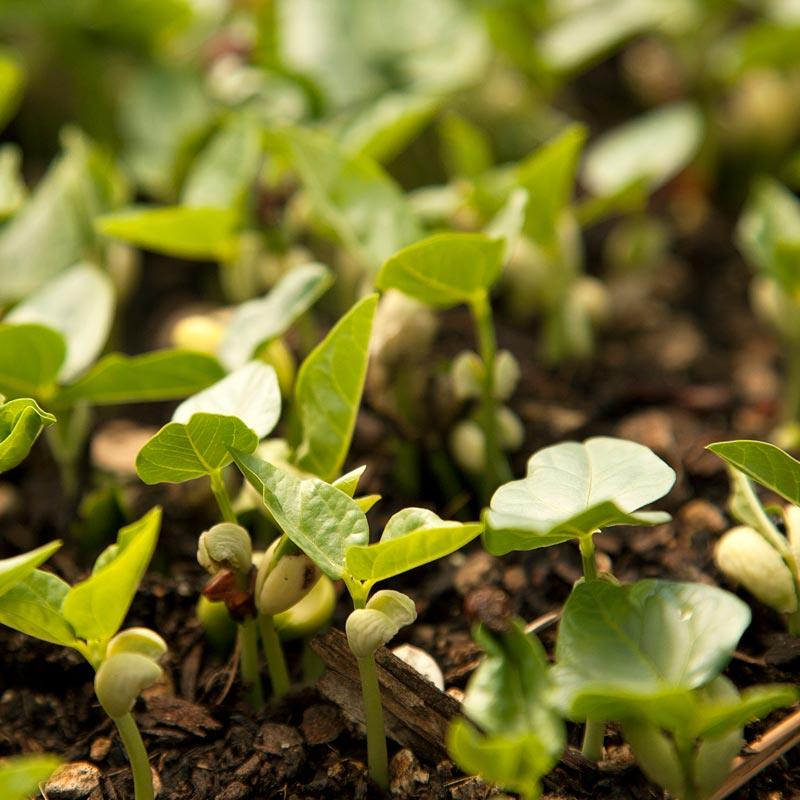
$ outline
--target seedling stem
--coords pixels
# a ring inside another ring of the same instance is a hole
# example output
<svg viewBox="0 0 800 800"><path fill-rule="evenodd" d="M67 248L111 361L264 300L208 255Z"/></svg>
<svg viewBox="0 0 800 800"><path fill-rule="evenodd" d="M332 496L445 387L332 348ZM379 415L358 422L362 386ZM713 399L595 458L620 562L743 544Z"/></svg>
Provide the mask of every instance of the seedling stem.
<svg viewBox="0 0 800 800"><path fill-rule="evenodd" d="M362 689L367 737L367 743L369 774L378 786L386 792L389 788L388 765L388 757L381 698L376 666L374 656L371 655L357 660Z"/></svg>
<svg viewBox="0 0 800 800"><path fill-rule="evenodd" d="M154 791L152 779L152 774L148 757L140 732L131 714L128 713L114 720L130 762L133 776L135 800L154 800Z"/></svg>
<svg viewBox="0 0 800 800"><path fill-rule="evenodd" d="M226 488L221 472L218 471L211 474L211 488L222 514L224 520L238 525L238 520L233 508L230 497Z"/></svg>
<svg viewBox="0 0 800 800"><path fill-rule="evenodd" d="M258 618L264 655L266 660L274 696L279 698L287 693L290 685L290 681L282 647L275 626L273 616L260 614Z"/></svg>

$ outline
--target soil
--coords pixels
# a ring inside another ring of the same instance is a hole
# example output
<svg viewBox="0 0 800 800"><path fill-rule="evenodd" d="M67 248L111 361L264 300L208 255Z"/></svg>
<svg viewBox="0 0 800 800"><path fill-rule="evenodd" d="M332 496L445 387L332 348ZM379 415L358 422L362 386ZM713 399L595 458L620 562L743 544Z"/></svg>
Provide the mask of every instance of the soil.
<svg viewBox="0 0 800 800"><path fill-rule="evenodd" d="M597 538L600 555L622 581L657 577L725 584L711 559L712 544L729 523L724 507L728 484L720 462L702 449L708 442L736 436L766 437L777 421L779 347L755 322L747 304L747 271L733 249L727 216L709 208L704 222L675 243L677 256L650 273L618 277L612 282L618 324L601 335L597 357L591 363L550 368L536 354L536 326L506 324L499 299L498 340L521 360L523 380L512 403L525 424L527 440L514 462L519 475L530 452L553 442L602 433L627 437L648 445L677 469L677 484L662 506L673 514L673 522L654 529L612 529ZM159 554L134 603L128 624L149 626L162 633L170 645L163 682L146 693L136 712L165 800L239 800L379 797L365 776L365 739L311 684L254 716L239 693L233 657L216 654L203 637L193 609L205 579L194 559L196 536L215 519L211 498L198 486L144 488L135 484L125 492L133 514L160 502L166 510ZM73 653L3 630L0 634L0 673L5 681L0 701L0 755L47 750L82 763L83 789L52 789L48 798L132 798L130 772L112 725L93 698L91 670ZM577 550L568 544L496 560L476 546L397 584L416 600L420 620L397 637L426 649L442 665L448 688L463 688L476 655L468 631L472 620L495 602L510 603L526 621L561 607L581 569ZM0 486L0 540L4 556L62 534L74 515L71 505L54 491L57 475L44 446ZM367 403L360 416L349 465L368 464L364 489L384 494L374 524L405 504L425 504L469 516L479 509L474 497L446 497L423 477L421 496L406 495L396 477L391 422ZM117 343L132 353L156 340L163 311L207 297L197 285L214 286L216 267L148 262ZM598 767L571 757L544 780L548 800L664 797L641 774L618 736L610 731L607 762ZM800 641L785 634L778 616L753 603L754 620L727 673L740 688L759 682L796 681L800 665ZM435 763L391 744L393 797L479 799L495 793L477 779L465 777L445 759ZM783 800L800 796L800 754L795 749L777 761L731 797ZM436 353L444 359L471 345L470 323L463 311L445 313ZM53 568L70 581L86 574L88 553L68 537L68 545L52 560ZM156 425L167 416L167 407L149 406L97 413L98 424L113 415ZM589 236L588 262L598 272L602 229ZM746 729L749 741L782 717L780 712ZM301 647L289 646L289 660L299 676ZM655 198L666 214L678 191ZM342 598L333 624L342 627L347 607ZM571 744L578 745L580 730L571 729ZM552 648L553 627L542 634ZM84 486L97 480L85 471Z"/></svg>

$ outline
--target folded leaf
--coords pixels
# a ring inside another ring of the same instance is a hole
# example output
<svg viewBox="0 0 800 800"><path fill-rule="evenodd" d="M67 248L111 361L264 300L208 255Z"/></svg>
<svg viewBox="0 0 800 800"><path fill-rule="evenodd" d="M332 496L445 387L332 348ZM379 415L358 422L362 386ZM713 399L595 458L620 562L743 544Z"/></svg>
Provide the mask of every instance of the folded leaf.
<svg viewBox="0 0 800 800"><path fill-rule="evenodd" d="M66 347L63 337L58 332L38 324L25 324L15 325L0 323L0 394L12 397L34 397L39 398L50 393L54 389L56 380L66 355Z"/></svg>
<svg viewBox="0 0 800 800"><path fill-rule="evenodd" d="M0 402L0 474L18 465L27 455L36 439L43 429L56 422L56 418L39 407L35 401L27 398L22 398L4 403Z"/></svg>

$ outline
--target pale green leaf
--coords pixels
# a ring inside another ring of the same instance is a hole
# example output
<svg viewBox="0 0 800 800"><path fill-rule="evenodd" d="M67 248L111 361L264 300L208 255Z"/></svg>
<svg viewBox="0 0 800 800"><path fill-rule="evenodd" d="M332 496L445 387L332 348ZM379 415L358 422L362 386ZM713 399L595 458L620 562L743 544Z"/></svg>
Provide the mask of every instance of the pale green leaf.
<svg viewBox="0 0 800 800"><path fill-rule="evenodd" d="M65 270L22 301L5 317L7 323L37 323L58 331L64 338L66 345L66 357L58 375L58 382L64 383L72 380L96 360L107 340L113 320L115 301L113 284L107 274L95 265L88 263L80 263Z"/></svg>
<svg viewBox="0 0 800 800"><path fill-rule="evenodd" d="M489 170L493 162L491 147L488 135L476 125L465 118L451 112L444 115L438 125L438 132L441 139L441 156L450 178L474 178Z"/></svg>
<svg viewBox="0 0 800 800"><path fill-rule="evenodd" d="M310 263L294 268L280 279L268 294L261 298L248 301L238 306L226 328L219 350L220 361L229 369L236 369L253 357L259 346L281 335L326 292L333 282L333 275L329 267L316 263Z"/></svg>
<svg viewBox="0 0 800 800"><path fill-rule="evenodd" d="M372 295L361 300L346 313L303 363L296 381L294 411L299 428L296 439L292 443L295 447L294 461L297 466L326 480L332 480L339 474L348 452L361 399L367 368L370 337L378 296Z"/></svg>
<svg viewBox="0 0 800 800"><path fill-rule="evenodd" d="M446 233L432 236L409 246L397 253L384 264L376 280L376 287L382 290L395 289L436 308L447 308L463 303L469 303L486 294L502 271L505 243L484 234L468 233Z"/></svg>
<svg viewBox="0 0 800 800"><path fill-rule="evenodd" d="M55 382L66 355L66 347L63 337L52 329L36 324L27 324L15 325L0 323L0 393L12 397L40 397L50 392L55 386Z"/></svg>
<svg viewBox="0 0 800 800"><path fill-rule="evenodd" d="M316 478L301 479L254 456L236 452L233 456L236 463L248 481L261 495L265 505L282 531L331 579L342 578L345 562L345 554L350 547L367 543L369 539L369 527L365 516L355 501L342 491Z"/></svg>
<svg viewBox="0 0 800 800"><path fill-rule="evenodd" d="M27 398L22 398L3 403L0 399L0 474L18 465L27 455L36 439L43 429L56 422L56 418L39 407L35 401Z"/></svg>
<svg viewBox="0 0 800 800"><path fill-rule="evenodd" d="M63 616L72 626L78 636L88 641L104 641L116 634L123 622L155 549L161 524L161 508L154 508L139 520L119 532L117 549L113 558L109 560L86 580L73 586L64 598L62 608Z"/></svg>
<svg viewBox="0 0 800 800"><path fill-rule="evenodd" d="M59 549L62 545L62 541L54 541L33 550L13 557L0 560L0 597L22 581Z"/></svg>

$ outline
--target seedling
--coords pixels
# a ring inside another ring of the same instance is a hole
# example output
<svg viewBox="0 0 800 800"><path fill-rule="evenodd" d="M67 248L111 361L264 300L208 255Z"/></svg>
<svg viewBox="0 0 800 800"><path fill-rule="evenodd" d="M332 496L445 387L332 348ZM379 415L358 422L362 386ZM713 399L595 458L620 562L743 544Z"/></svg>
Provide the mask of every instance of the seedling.
<svg viewBox="0 0 800 800"><path fill-rule="evenodd" d="M119 631L156 546L161 518L160 509L155 508L135 523L120 530L116 543L108 547L97 559L90 577L71 587L55 575L32 567L34 561L39 563L59 546L57 542L39 550L35 559L28 558L25 565L28 575L0 594L0 623L41 640L72 648L81 654L95 670L95 691L100 703L116 724L131 764L136 800L153 800L154 794L150 766L140 734L130 713L139 693L158 679L162 672L156 661L166 653L166 645L158 635L146 629L133 628Z"/></svg>
<svg viewBox="0 0 800 800"><path fill-rule="evenodd" d="M742 524L726 533L715 548L715 560L722 572L745 588L759 600L785 615L790 632L796 635L800 634L800 501L800 462L770 443L743 440L711 444L708 448L728 464L731 482L730 513ZM789 501L790 505L776 511L783 518L786 535L781 533L758 499L750 478Z"/></svg>
<svg viewBox="0 0 800 800"><path fill-rule="evenodd" d="M45 782L59 766L59 759L53 756L45 755L34 755L17 757L0 761L0 793L5 800L25 800L37 792L41 784Z"/></svg>
<svg viewBox="0 0 800 800"><path fill-rule="evenodd" d="M733 759L742 746L742 726L751 719L796 701L799 691L791 685L755 686L740 694L721 674L750 620L749 608L735 596L716 587L645 579L629 586L620 586L608 580L596 579L577 584L563 609L556 649L556 665L553 672L557 702L568 718L603 724L608 721L620 722L644 772L681 800L706 800L729 772Z"/></svg>
<svg viewBox="0 0 800 800"><path fill-rule="evenodd" d="M397 633L400 627L411 623L417 617L413 602L399 592L384 590L369 596L377 583L448 555L475 538L483 527L478 523L463 524L443 521L431 511L415 508L401 510L389 520L378 543L369 545L369 528L365 513L353 497L357 480L342 481L338 487L314 478L300 478L250 454L232 452L234 459L250 484L261 494L264 504L283 533L283 547L294 548L308 556L329 579L343 581L352 598L354 609L347 622L348 643L358 662L366 720L369 769L371 777L384 789L388 789L388 762L381 701L374 653Z"/></svg>
<svg viewBox="0 0 800 800"><path fill-rule="evenodd" d="M675 472L647 448L637 443L606 437L594 437L582 443L566 442L543 449L530 457L526 478L505 484L496 491L485 516L486 528L483 538L485 548L494 555L502 555L514 550L532 550L572 540L578 541L586 579L597 578L594 535L604 528L619 525L657 525L669 521L669 515L663 512L643 512L638 509L660 498L670 490L675 480ZM583 750L588 759L599 760L602 753L603 728L587 724Z"/></svg>
<svg viewBox="0 0 800 800"><path fill-rule="evenodd" d="M506 633L495 635L483 628L477 628L474 638L487 654L468 683L463 703L463 712L467 720L458 719L451 724L448 734L448 752L456 763L467 772L481 775L485 779L530 800L540 797L540 779L555 766L565 746L565 725L550 700L551 685L546 655L537 637L526 635L520 623L515 621Z"/></svg>
<svg viewBox="0 0 800 800"><path fill-rule="evenodd" d="M0 474L9 470L16 466L25 458L41 432L56 422L56 418L40 408L33 399L23 398L6 402L0 394Z"/></svg>

